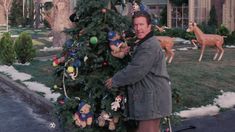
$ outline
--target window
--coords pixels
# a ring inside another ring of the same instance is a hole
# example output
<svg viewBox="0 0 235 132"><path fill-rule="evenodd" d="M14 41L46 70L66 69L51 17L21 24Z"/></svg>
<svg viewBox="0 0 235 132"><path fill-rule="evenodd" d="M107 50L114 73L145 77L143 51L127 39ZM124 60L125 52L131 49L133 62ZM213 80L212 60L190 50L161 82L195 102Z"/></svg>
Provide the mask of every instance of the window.
<svg viewBox="0 0 235 132"><path fill-rule="evenodd" d="M181 28L187 28L188 24L188 7L187 5L183 5L181 6L173 6L172 15L171 13L172 17L172 27Z"/></svg>

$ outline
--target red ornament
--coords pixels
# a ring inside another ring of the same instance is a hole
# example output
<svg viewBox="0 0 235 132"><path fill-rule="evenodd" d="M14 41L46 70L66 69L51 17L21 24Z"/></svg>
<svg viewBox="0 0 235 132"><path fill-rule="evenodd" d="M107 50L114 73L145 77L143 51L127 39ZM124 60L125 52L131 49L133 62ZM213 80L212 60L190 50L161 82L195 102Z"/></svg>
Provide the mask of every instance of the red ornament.
<svg viewBox="0 0 235 132"><path fill-rule="evenodd" d="M57 58L58 59L54 59L54 63L58 65L59 63L59 59Z"/></svg>
<svg viewBox="0 0 235 132"><path fill-rule="evenodd" d="M64 100L60 99L62 100L58 100L58 102L60 105L64 105L65 101L64 103Z"/></svg>
<svg viewBox="0 0 235 132"><path fill-rule="evenodd" d="M102 11L102 13L106 13L107 11L108 10L104 8L100 11Z"/></svg>
<svg viewBox="0 0 235 132"><path fill-rule="evenodd" d="M108 61L103 61L102 66L108 66L109 65Z"/></svg>

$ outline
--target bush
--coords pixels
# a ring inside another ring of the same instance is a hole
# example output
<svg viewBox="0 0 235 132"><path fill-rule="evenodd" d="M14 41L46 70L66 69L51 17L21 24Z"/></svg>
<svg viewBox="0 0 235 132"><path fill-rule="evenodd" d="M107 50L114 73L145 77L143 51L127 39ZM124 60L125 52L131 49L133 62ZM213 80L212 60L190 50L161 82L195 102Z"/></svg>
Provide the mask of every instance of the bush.
<svg viewBox="0 0 235 132"><path fill-rule="evenodd" d="M235 45L235 31L234 31L229 35L228 34L227 38L225 38L225 45Z"/></svg>
<svg viewBox="0 0 235 132"><path fill-rule="evenodd" d="M37 50L33 49L33 45L31 36L27 33L26 32L22 32L18 38L16 40L15 44L15 48L16 56L19 62L24 64L24 63L32 61L33 59L36 55L36 51Z"/></svg>
<svg viewBox="0 0 235 132"><path fill-rule="evenodd" d="M216 26L214 25L208 25L204 22L200 23L202 24L198 24L198 26L202 31L203 33L208 34L216 34Z"/></svg>
<svg viewBox="0 0 235 132"><path fill-rule="evenodd" d="M14 46L14 42L10 35L10 33L4 33L0 41L0 62L3 64L8 65L12 65L15 60L15 54L14 50L12 50Z"/></svg>
<svg viewBox="0 0 235 132"><path fill-rule="evenodd" d="M225 26L221 25L217 30L217 34L224 36L229 36L230 31L229 33L229 31Z"/></svg>
<svg viewBox="0 0 235 132"><path fill-rule="evenodd" d="M10 8L10 13L9 18L11 27L12 26L16 26L23 25L24 23L24 19L22 13L23 15L23 9L22 11L23 5L23 4L22 0L13 0L12 3L11 10Z"/></svg>

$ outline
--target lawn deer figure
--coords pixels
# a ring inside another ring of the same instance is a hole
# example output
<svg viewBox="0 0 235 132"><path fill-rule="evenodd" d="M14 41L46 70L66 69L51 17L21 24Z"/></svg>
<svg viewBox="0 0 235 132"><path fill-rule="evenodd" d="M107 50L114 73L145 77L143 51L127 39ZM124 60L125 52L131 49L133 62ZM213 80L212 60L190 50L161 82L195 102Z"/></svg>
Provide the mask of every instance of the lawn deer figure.
<svg viewBox="0 0 235 132"><path fill-rule="evenodd" d="M155 26L159 31L160 32L165 32L165 27L164 26L160 27L156 25Z"/></svg>
<svg viewBox="0 0 235 132"><path fill-rule="evenodd" d="M160 44L163 50L164 48L165 52L166 61L168 60L168 63L171 63L173 58L174 58L174 51L173 53L172 48L174 45L174 38L167 36L157 36L157 38L160 42ZM165 32L165 28L167 27L164 26L160 27L156 25L155 26L159 31L160 32ZM169 60L167 59L169 58Z"/></svg>
<svg viewBox="0 0 235 132"><path fill-rule="evenodd" d="M160 44L163 50L164 49L165 51L166 61L168 60L168 63L171 63L173 58L174 58L174 51L173 53L172 48L174 45L174 41L173 43L174 39L174 38L167 36L157 36L157 38L160 42ZM169 58L169 60L167 59Z"/></svg>
<svg viewBox="0 0 235 132"><path fill-rule="evenodd" d="M220 61L223 56L224 52L224 48L223 50L222 46L224 43L224 36L219 35L215 34L204 34L200 29L195 22L190 22L188 27L187 32L194 32L195 35L198 43L202 46L201 48L201 52L200 56L199 61L200 62L204 53L205 47L208 46L215 46L216 48L216 52L213 58L213 60L216 60L217 56L219 55L218 61Z"/></svg>

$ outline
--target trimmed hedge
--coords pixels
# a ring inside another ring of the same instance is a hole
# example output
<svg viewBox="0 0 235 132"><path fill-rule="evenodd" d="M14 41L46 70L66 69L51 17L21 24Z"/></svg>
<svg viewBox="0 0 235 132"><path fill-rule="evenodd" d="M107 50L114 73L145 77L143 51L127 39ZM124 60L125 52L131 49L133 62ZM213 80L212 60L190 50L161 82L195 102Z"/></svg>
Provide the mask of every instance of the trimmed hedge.
<svg viewBox="0 0 235 132"><path fill-rule="evenodd" d="M22 32L16 40L15 44L15 48L16 56L19 62L23 64L27 62L29 62L33 60L33 59L36 55L36 51L33 47L33 44L31 36L27 33L26 32Z"/></svg>
<svg viewBox="0 0 235 132"><path fill-rule="evenodd" d="M0 41L0 62L5 65L12 65L14 63L15 59L15 53L13 49L14 47L14 42L12 38L11 37L10 33L6 32L8 33L4 33Z"/></svg>

